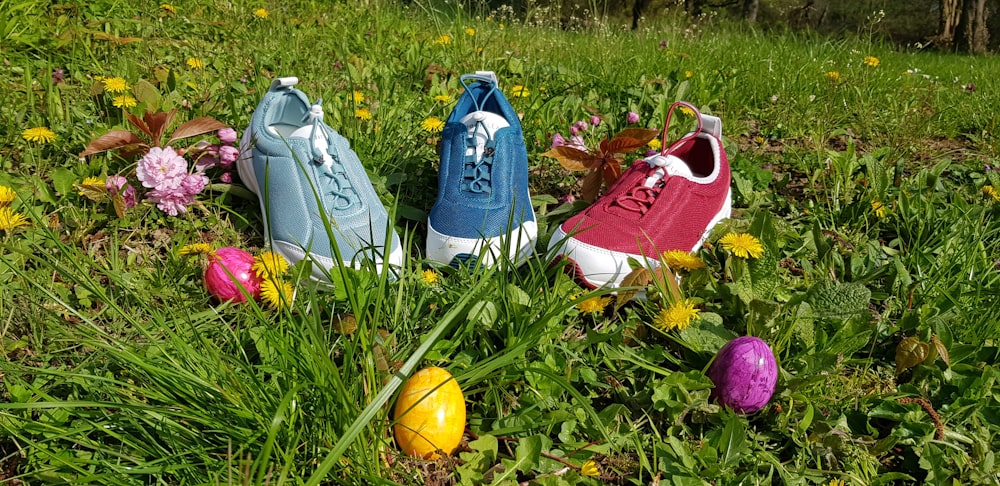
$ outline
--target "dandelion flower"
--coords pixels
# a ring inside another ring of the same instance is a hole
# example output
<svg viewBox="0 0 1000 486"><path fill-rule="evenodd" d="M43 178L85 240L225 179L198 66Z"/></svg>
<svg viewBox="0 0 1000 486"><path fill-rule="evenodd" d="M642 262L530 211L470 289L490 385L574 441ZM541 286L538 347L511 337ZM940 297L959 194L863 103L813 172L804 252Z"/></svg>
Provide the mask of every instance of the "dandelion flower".
<svg viewBox="0 0 1000 486"><path fill-rule="evenodd" d="M255 261L251 268L259 276L264 279L268 279L275 278L284 274L287 270L289 265L285 258L280 254L273 251L267 251L255 257Z"/></svg>
<svg viewBox="0 0 1000 486"><path fill-rule="evenodd" d="M105 179L98 177L91 176L85 178L80 184L76 186L78 190L78 194L93 200L101 200L107 191Z"/></svg>
<svg viewBox="0 0 1000 486"><path fill-rule="evenodd" d="M443 35L434 40L434 44L441 45L449 45L452 41L452 37L449 35Z"/></svg>
<svg viewBox="0 0 1000 486"><path fill-rule="evenodd" d="M868 56L863 59L863 63L868 66L872 67L876 67L880 64L880 60L876 57L872 56Z"/></svg>
<svg viewBox="0 0 1000 486"><path fill-rule="evenodd" d="M137 105L137 100L130 95L125 94L117 96L113 99L112 103L114 107L125 109L131 108Z"/></svg>
<svg viewBox="0 0 1000 486"><path fill-rule="evenodd" d="M445 125L445 122L436 117L428 117L421 123L421 127L425 130L434 133L442 131Z"/></svg>
<svg viewBox="0 0 1000 486"><path fill-rule="evenodd" d="M451 95L446 94L444 95L438 95L433 98L434 101L443 103L447 104L452 102L452 98Z"/></svg>
<svg viewBox="0 0 1000 486"><path fill-rule="evenodd" d="M873 200L871 203L871 207L874 214L879 218L884 218L887 213L887 209L881 201L877 200Z"/></svg>
<svg viewBox="0 0 1000 486"><path fill-rule="evenodd" d="M294 297L294 288L291 283L272 279L266 279L261 282L261 297L267 306L275 310L285 309L289 308Z"/></svg>
<svg viewBox="0 0 1000 486"><path fill-rule="evenodd" d="M600 475L599 469L595 461L591 460L587 460L581 467L580 471L582 475L590 477L596 477Z"/></svg>
<svg viewBox="0 0 1000 486"><path fill-rule="evenodd" d="M475 36L476 32L475 29L470 27L465 29L465 33L469 36Z"/></svg>
<svg viewBox="0 0 1000 486"><path fill-rule="evenodd" d="M204 63L201 59L192 57L187 59L186 63L189 68L193 70L201 70L205 67Z"/></svg>
<svg viewBox="0 0 1000 486"><path fill-rule="evenodd" d="M172 13L176 13L176 10L174 6L170 4L165 3L160 5L160 8L165 11Z"/></svg>
<svg viewBox="0 0 1000 486"><path fill-rule="evenodd" d="M651 140L647 144L648 147L652 150L660 150L662 147L662 142L659 138Z"/></svg>
<svg viewBox="0 0 1000 486"><path fill-rule="evenodd" d="M212 255L214 251L213 247L206 243L193 243L183 246L179 251L180 256L208 255Z"/></svg>
<svg viewBox="0 0 1000 486"><path fill-rule="evenodd" d="M982 191L985 196L992 198L992 200L996 202L1000 202L1000 193L991 185L987 185L983 187Z"/></svg>
<svg viewBox="0 0 1000 486"><path fill-rule="evenodd" d="M30 142L42 143L43 144L52 142L56 139L56 135L53 131L46 127L34 127L23 131L22 136L24 139Z"/></svg>
<svg viewBox="0 0 1000 486"><path fill-rule="evenodd" d="M439 277L438 273L430 269L426 269L421 272L421 279L424 284L431 286L435 285L439 282Z"/></svg>
<svg viewBox="0 0 1000 486"><path fill-rule="evenodd" d="M527 97L530 95L530 91L526 87L522 85L515 85L511 90L511 95L515 97Z"/></svg>
<svg viewBox="0 0 1000 486"><path fill-rule="evenodd" d="M684 72L685 78L690 78L693 76L693 72L689 70L687 70Z"/></svg>
<svg viewBox="0 0 1000 486"><path fill-rule="evenodd" d="M610 297L593 297L579 303L576 307L582 312L587 313L596 313L604 311L605 307L610 303L611 299Z"/></svg>
<svg viewBox="0 0 1000 486"><path fill-rule="evenodd" d="M0 230L7 232L9 232L17 227L27 225L28 222L24 216L11 210L9 207L0 207Z"/></svg>
<svg viewBox="0 0 1000 486"><path fill-rule="evenodd" d="M841 77L840 73L837 71L829 71L825 73L825 77L831 82L835 83L840 81Z"/></svg>
<svg viewBox="0 0 1000 486"><path fill-rule="evenodd" d="M352 92L352 99L355 104L357 104L361 103L365 101L365 96L363 92L356 90Z"/></svg>
<svg viewBox="0 0 1000 486"><path fill-rule="evenodd" d="M746 258L751 257L755 259L760 257L764 254L764 249L760 241L755 237L747 233L730 233L721 238L720 242L725 250L731 252L736 256L742 258Z"/></svg>
<svg viewBox="0 0 1000 486"><path fill-rule="evenodd" d="M267 19L269 15L269 11L263 8L259 8L253 11L253 13L256 18L261 19Z"/></svg>
<svg viewBox="0 0 1000 486"><path fill-rule="evenodd" d="M826 486L845 486L845 484L844 480L840 479L831 479L827 484Z"/></svg>
<svg viewBox="0 0 1000 486"><path fill-rule="evenodd" d="M355 116L360 119L366 121L371 120L372 116L371 112L366 108L360 108L355 110Z"/></svg>
<svg viewBox="0 0 1000 486"><path fill-rule="evenodd" d="M130 88L125 79L118 77L112 77L108 78L103 78L104 88L105 92L112 93L122 93L127 92Z"/></svg>
<svg viewBox="0 0 1000 486"><path fill-rule="evenodd" d="M11 188L6 186L0 185L0 207L7 207L12 203L16 196L16 192Z"/></svg>
<svg viewBox="0 0 1000 486"><path fill-rule="evenodd" d="M690 271L707 267L705 263L697 256L682 250L671 250L663 253L663 259L667 266L674 270L679 270L681 269Z"/></svg>
<svg viewBox="0 0 1000 486"><path fill-rule="evenodd" d="M686 106L680 106L679 108L680 112L688 116L694 117L695 113L692 109Z"/></svg>
<svg viewBox="0 0 1000 486"><path fill-rule="evenodd" d="M668 307L661 310L654 320L654 325L658 328L665 332L675 329L681 330L687 328L697 318L700 311L694 307L694 303L689 299L684 299L673 303Z"/></svg>

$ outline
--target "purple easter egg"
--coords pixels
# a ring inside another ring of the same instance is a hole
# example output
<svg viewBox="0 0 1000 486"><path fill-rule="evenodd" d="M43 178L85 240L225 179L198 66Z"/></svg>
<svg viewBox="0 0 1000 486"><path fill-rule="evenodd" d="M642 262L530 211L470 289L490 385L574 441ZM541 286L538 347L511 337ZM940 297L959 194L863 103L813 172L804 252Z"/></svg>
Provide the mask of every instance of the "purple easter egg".
<svg viewBox="0 0 1000 486"><path fill-rule="evenodd" d="M764 407L770 399L775 389L778 373L776 361L772 351L763 340L750 336L743 336L732 340L721 348L707 373L715 386L710 396L738 413L753 413Z"/></svg>

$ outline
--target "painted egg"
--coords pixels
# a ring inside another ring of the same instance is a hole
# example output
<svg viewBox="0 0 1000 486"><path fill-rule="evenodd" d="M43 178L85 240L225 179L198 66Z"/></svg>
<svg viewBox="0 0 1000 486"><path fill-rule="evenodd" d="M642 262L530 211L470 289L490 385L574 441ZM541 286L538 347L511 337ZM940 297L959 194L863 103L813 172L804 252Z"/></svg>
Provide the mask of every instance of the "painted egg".
<svg viewBox="0 0 1000 486"><path fill-rule="evenodd" d="M717 399L719 403L741 413L752 413L758 411L768 403L774 392L778 374L777 364L773 353L767 344L761 339L750 336L743 336L730 341L720 349L708 371L708 375L715 385L710 397Z"/></svg>
<svg viewBox="0 0 1000 486"><path fill-rule="evenodd" d="M252 268L255 260L251 254L238 248L228 247L222 247L209 254L209 260L204 272L204 278L205 286L209 293L220 301L231 301L242 302L246 300L240 286L251 296L256 300L259 299L261 279Z"/></svg>
<svg viewBox="0 0 1000 486"><path fill-rule="evenodd" d="M404 383L394 409L394 434L397 442L403 453L409 456L427 459L436 459L440 457L440 451L449 455L458 447L464 433L466 418L466 407L462 391L453 377L448 371L437 367L430 367L418 371Z"/></svg>

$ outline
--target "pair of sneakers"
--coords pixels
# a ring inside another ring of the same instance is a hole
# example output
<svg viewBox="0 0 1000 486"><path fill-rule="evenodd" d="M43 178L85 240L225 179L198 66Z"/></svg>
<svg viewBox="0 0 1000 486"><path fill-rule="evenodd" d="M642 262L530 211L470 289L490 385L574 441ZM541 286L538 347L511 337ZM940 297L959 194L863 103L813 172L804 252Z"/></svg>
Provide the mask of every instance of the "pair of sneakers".
<svg viewBox="0 0 1000 486"><path fill-rule="evenodd" d="M404 261L400 240L359 159L345 138L323 122L322 100L313 103L297 88L297 77L276 78L254 111L249 127L244 131L237 165L242 181L260 199L266 241L292 264L309 258L314 279L329 279L329 272L337 265L359 268L371 261L377 271L399 269ZM538 231L528 192L527 152L518 116L497 86L496 75L485 71L460 77L466 89L444 126L442 141L438 199L429 216L427 258L453 266L470 261L489 266L505 258L520 262L532 254Z"/></svg>

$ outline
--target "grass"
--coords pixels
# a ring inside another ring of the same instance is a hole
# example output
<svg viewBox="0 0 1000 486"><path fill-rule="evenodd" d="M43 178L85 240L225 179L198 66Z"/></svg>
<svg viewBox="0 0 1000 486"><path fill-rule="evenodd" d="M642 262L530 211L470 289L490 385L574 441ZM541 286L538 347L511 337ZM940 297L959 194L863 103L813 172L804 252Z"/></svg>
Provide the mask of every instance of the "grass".
<svg viewBox="0 0 1000 486"><path fill-rule="evenodd" d="M895 48L872 37L833 40L805 33L755 30L717 20L692 25L670 12L633 33L612 22L577 20L566 29L542 7L526 12L432 3L354 5L299 1L270 7L266 19L254 15L258 5L177 3L174 13L155 3L98 2L56 5L0 0L4 101L0 108L0 183L18 193L10 207L30 224L0 232L0 371L4 387L0 409L0 479L31 484L434 484L461 483L792 484L940 484L950 478L963 484L998 484L997 339L1000 335L998 201L984 187L998 187L998 60ZM641 114L640 125L659 129L670 103L682 98L722 118L733 172L734 216L719 226L699 254L707 268L687 273L678 290L701 310L692 327L663 332L652 324L673 296L651 284L646 301L615 302L596 312L580 304L607 294L579 288L541 254L523 266L466 272L435 266L420 256L437 176L436 135L420 128L426 117L446 118L450 105L433 97L458 94L458 73L495 70L508 96L520 84L527 96L510 98L523 117L543 250L556 225L584 206L560 201L579 191L579 177L543 156L553 134L596 112L606 117L601 129L622 128L627 111ZM258 252L265 247L258 204L240 185L215 179L189 214L171 218L146 202L117 217L109 200L92 201L75 188L86 176L133 175L135 160L107 154L78 158L88 141L127 122L94 76L122 76L148 107L178 108L180 121L209 115L241 131L273 76L298 75L302 91L324 101L327 122L352 142L405 240L407 269L396 282L362 271L335 272L336 291L320 287L292 269L297 296L290 308L277 311L261 304L217 304L203 291L200 264L177 253L186 244L203 242ZM391 403L404 377L430 364L448 368L466 392L468 441L456 456L432 463L401 457L391 437ZM722 343L742 333L756 335L772 345L781 373L772 403L756 414L740 416L713 403L705 370ZM766 248L761 259L737 259L718 244L721 235L752 233ZM57 135L52 143L28 143L22 131L44 125ZM585 462L595 461L598 477L580 475ZM188 58L202 59L204 69L189 69Z"/></svg>

